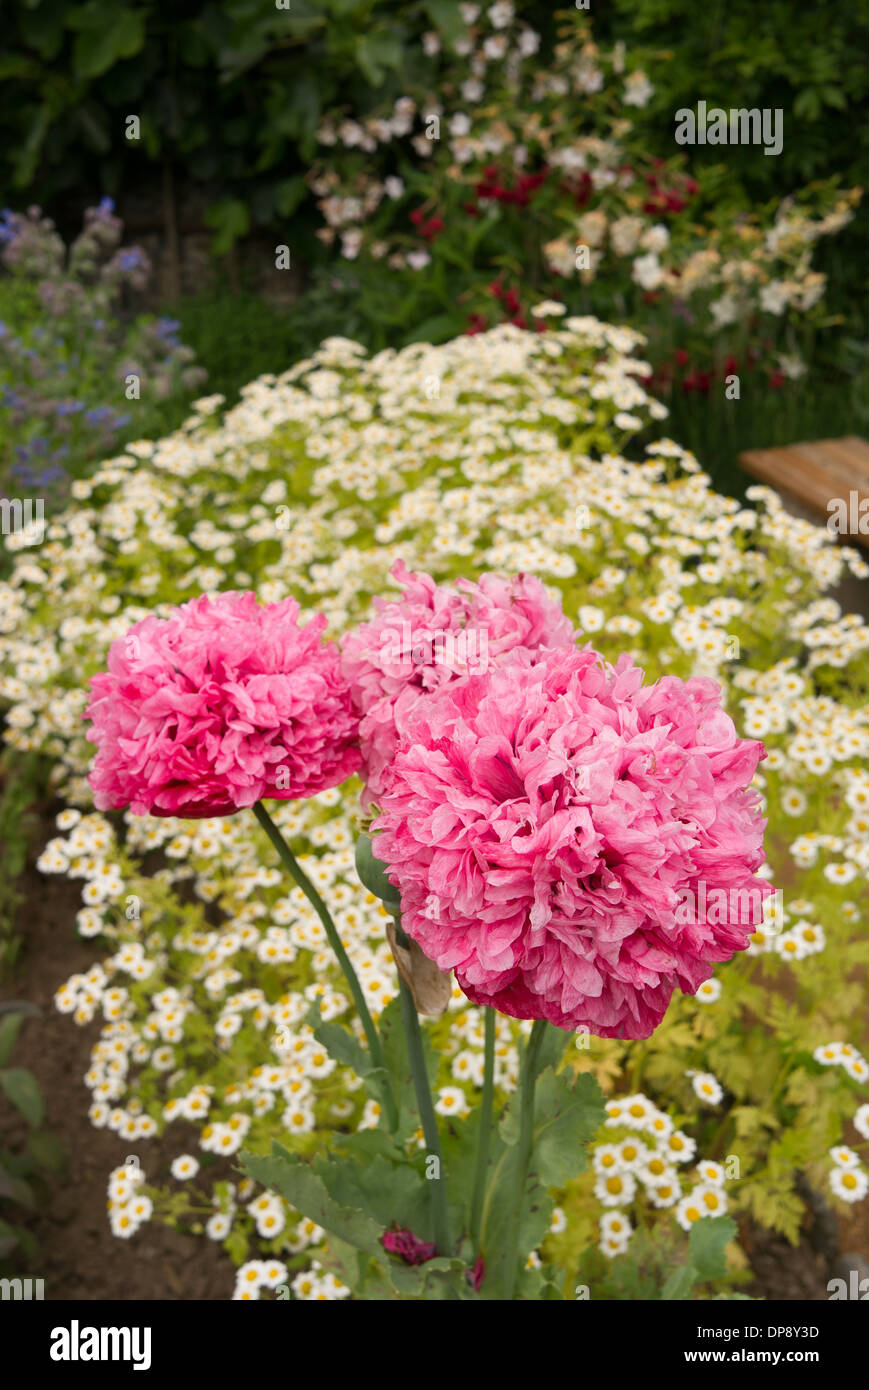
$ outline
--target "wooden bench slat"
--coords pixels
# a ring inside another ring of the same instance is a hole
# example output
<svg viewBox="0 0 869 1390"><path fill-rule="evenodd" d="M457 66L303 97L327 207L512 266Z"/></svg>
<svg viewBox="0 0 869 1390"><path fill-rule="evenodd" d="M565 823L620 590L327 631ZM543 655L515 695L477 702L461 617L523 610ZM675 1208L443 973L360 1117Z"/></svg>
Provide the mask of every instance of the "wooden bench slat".
<svg viewBox="0 0 869 1390"><path fill-rule="evenodd" d="M799 455L795 455L786 450L769 450L742 454L740 460L748 472L779 490L787 492L826 517L828 501L844 492L847 497L847 489L854 486L846 477L836 476L822 466Z"/></svg>
<svg viewBox="0 0 869 1390"><path fill-rule="evenodd" d="M869 486L869 447L860 449L847 445L845 441L833 441L801 444L795 448L799 455L820 467L828 470L831 476L852 487Z"/></svg>
<svg viewBox="0 0 869 1390"><path fill-rule="evenodd" d="M788 446L745 451L740 456L740 464L751 475L816 514L820 524L830 517L829 503L836 499L843 499L848 506L851 493L856 493L858 506L865 499L869 499L869 443L854 435L831 440L804 441ZM843 541L868 545L869 535L850 533L842 536Z"/></svg>

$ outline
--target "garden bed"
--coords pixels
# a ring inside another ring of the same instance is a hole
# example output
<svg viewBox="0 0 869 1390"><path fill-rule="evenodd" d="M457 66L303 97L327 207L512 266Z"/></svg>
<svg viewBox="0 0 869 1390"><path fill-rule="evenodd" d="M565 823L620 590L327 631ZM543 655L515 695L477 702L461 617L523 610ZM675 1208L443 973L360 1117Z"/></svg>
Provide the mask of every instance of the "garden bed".
<svg viewBox="0 0 869 1390"><path fill-rule="evenodd" d="M111 1232L106 1212L105 1175L127 1157L116 1136L93 1128L86 1115L87 1092L81 1079L88 1066L94 1027L73 1033L52 1005L59 981L92 965L93 948L74 934L70 928L79 903L74 885L38 874L34 855L18 885L28 906L21 914L28 944L13 994L39 1005L44 1017L27 1022L16 1059L34 1073L45 1097L48 1127L62 1140L70 1161L65 1175L51 1180L46 1202L26 1223L39 1242L40 1254L33 1262L34 1274L46 1280L46 1299L225 1300L228 1293L226 1263L217 1245L152 1223L130 1241L119 1241ZM741 1290L756 1299L799 1301L826 1301L832 1268L829 1252L821 1254L810 1215L806 1230L796 1247L775 1233L743 1225L743 1240L754 1279ZM869 1254L869 1211L862 1205L834 1219L839 1250ZM154 1173L169 1166L175 1145L168 1141L149 1144L146 1164ZM0 1100L4 1132L13 1145L21 1126L13 1111ZM53 833L52 815L42 813L40 843Z"/></svg>

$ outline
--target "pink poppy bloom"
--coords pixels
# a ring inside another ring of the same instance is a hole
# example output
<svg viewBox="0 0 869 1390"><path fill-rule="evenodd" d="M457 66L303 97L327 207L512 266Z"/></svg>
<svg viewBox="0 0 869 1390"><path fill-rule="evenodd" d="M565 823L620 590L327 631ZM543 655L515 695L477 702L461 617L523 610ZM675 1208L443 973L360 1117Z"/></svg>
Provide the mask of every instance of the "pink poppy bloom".
<svg viewBox="0 0 869 1390"><path fill-rule="evenodd" d="M557 601L548 596L539 578L522 574L509 580L492 573L483 574L477 583L464 579L440 586L426 573L410 573L400 559L390 570L405 591L400 599L374 598L375 618L344 634L340 640L342 668L361 719L360 732L365 771L367 804L382 791L406 716L421 695L500 663L515 647L574 647L577 634Z"/></svg>
<svg viewBox="0 0 869 1390"><path fill-rule="evenodd" d="M693 994L718 963L746 947L773 887L754 873L764 862L759 796L748 786L765 751L761 742L739 738L721 703L720 687L711 679L665 677L651 686L626 655L613 668L589 647L579 650L517 651L499 667L447 686L409 710L382 803L375 846L401 896L403 928L444 972L452 970L469 999L521 1019L546 1019L567 1031L585 1027L596 1036L643 1039L660 1023L675 987ZM751 911L732 910L745 902L740 891L750 894ZM681 911L687 901L704 904L698 913ZM724 913L716 889L728 890Z"/></svg>
<svg viewBox="0 0 869 1390"><path fill-rule="evenodd" d="M327 619L321 613L300 629L295 599L260 606L253 593L230 592L193 599L162 619L150 616L134 626L108 650L108 671L93 677L86 716L94 725L88 736L98 749L89 778L98 810L128 807L135 813L193 818L228 815L263 798L288 799L310 796L338 783L359 768L358 723L347 686L340 674L338 648L321 640Z"/></svg>

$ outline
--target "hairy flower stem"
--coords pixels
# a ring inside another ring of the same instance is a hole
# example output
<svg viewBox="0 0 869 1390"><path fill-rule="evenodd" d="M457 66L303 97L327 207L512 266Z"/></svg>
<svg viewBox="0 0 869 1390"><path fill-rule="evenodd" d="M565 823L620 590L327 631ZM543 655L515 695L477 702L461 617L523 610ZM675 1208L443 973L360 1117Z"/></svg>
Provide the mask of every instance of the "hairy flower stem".
<svg viewBox="0 0 869 1390"><path fill-rule="evenodd" d="M399 981L403 1022L414 1086L428 1156L437 1158L437 1177L431 1180L433 1188L435 1240L440 1256L452 1254L440 1139L427 1071L418 1011L411 991L399 971ZM396 920L396 938L399 945L409 944L406 935Z"/></svg>
<svg viewBox="0 0 869 1390"><path fill-rule="evenodd" d="M373 1065L381 1070L383 1095L389 1132L394 1132L398 1124L398 1112L390 1080L386 1071L381 1042L363 994L357 975L344 947L337 929L324 901L299 864L261 800L252 807L254 814L276 850L283 865L311 903L318 915L347 982L363 1026Z"/></svg>
<svg viewBox="0 0 869 1390"><path fill-rule="evenodd" d="M521 1217L533 1140L534 1104L537 1073L537 1058L548 1022L539 1019L534 1022L523 1056L520 1084L520 1129L517 1160L517 1180L507 1244L507 1258L505 1278L505 1301L513 1300L520 1257L519 1245Z"/></svg>
<svg viewBox="0 0 869 1390"><path fill-rule="evenodd" d="M480 1125L477 1144L476 1165L470 1221L470 1237L473 1251L478 1253L481 1230L482 1209L485 1191L492 1121L494 1081L495 1039L496 1013L490 1006L485 1008L484 1075L480 1115Z"/></svg>

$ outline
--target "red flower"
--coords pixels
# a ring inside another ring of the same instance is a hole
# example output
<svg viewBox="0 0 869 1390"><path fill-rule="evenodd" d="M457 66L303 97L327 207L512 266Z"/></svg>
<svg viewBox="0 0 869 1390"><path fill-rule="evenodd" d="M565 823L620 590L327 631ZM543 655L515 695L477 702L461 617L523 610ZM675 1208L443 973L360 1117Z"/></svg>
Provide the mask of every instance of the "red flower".
<svg viewBox="0 0 869 1390"><path fill-rule="evenodd" d="M470 336L487 330L487 319L478 313L469 315L470 325L466 331L466 335Z"/></svg>
<svg viewBox="0 0 869 1390"><path fill-rule="evenodd" d="M503 297L504 291L500 280L497 280L487 285L487 291L492 294L495 298L500 299Z"/></svg>
<svg viewBox="0 0 869 1390"><path fill-rule="evenodd" d="M468 1279L475 1292L479 1290L485 1275L485 1264L482 1256L478 1256L477 1260L473 1268L466 1271Z"/></svg>
<svg viewBox="0 0 869 1390"><path fill-rule="evenodd" d="M434 240L437 235L446 228L442 219L436 216L425 221L425 214L423 209L415 209L409 213L410 220L418 229L422 237L429 242Z"/></svg>
<svg viewBox="0 0 869 1390"><path fill-rule="evenodd" d="M679 366L683 366L687 364L689 360L689 354L682 347L675 350L675 359Z"/></svg>
<svg viewBox="0 0 869 1390"><path fill-rule="evenodd" d="M593 185L591 177L587 171L583 171L580 176L579 183L575 196L575 203L577 207L581 207L587 202L591 195L593 190Z"/></svg>
<svg viewBox="0 0 869 1390"><path fill-rule="evenodd" d="M734 356L730 355L725 360L722 371L722 375L726 377L737 373L738 369L738 364L737 360Z"/></svg>
<svg viewBox="0 0 869 1390"><path fill-rule="evenodd" d="M768 385L770 389L778 389L785 383L785 377L779 370L775 370L772 374L769 379Z"/></svg>
<svg viewBox="0 0 869 1390"><path fill-rule="evenodd" d="M509 320L510 322L519 328L524 329L527 327L527 320L521 315L518 314Z"/></svg>
<svg viewBox="0 0 869 1390"><path fill-rule="evenodd" d="M479 199L502 198L505 192L502 186L497 182L498 176L497 166L489 165L484 169L482 178L475 186L475 191Z"/></svg>
<svg viewBox="0 0 869 1390"><path fill-rule="evenodd" d="M505 308L508 314L513 315L517 314L520 309L520 301L516 291L511 289L503 296Z"/></svg>
<svg viewBox="0 0 869 1390"><path fill-rule="evenodd" d="M480 216L480 211L476 204L469 202L462 204L462 206L467 215L477 218Z"/></svg>
<svg viewBox="0 0 869 1390"><path fill-rule="evenodd" d="M385 1249L390 1253L397 1255L410 1265L418 1265L426 1262L436 1256L437 1248L435 1244L423 1241L412 1233L409 1228L398 1228L387 1232L380 1238Z"/></svg>

